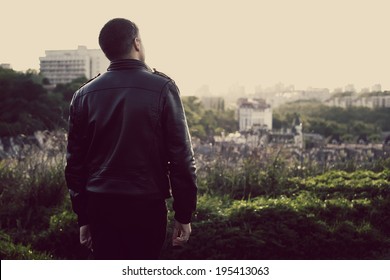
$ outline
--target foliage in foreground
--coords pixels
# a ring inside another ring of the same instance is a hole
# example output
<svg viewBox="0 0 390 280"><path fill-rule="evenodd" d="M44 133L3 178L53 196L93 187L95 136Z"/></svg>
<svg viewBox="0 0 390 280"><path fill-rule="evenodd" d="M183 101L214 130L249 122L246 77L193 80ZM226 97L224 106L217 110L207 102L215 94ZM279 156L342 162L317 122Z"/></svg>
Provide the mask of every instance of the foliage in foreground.
<svg viewBox="0 0 390 280"><path fill-rule="evenodd" d="M11 237L0 230L0 259L26 260L37 259L35 260L52 259L52 256L44 252L39 252L35 250L32 250L30 245L15 244Z"/></svg>
<svg viewBox="0 0 390 280"><path fill-rule="evenodd" d="M339 198L324 200L319 199L309 193L304 192L295 197L264 198L260 197L250 200L228 201L218 198L202 197L194 223L194 230L191 241L185 249L179 250L166 251L162 258L173 259L386 259L390 258L390 241L388 237L390 232L389 216L390 204L389 200L380 199L373 201L366 199L350 200Z"/></svg>
<svg viewBox="0 0 390 280"><path fill-rule="evenodd" d="M190 243L184 249L172 249L169 245L170 231L167 235L167 242L161 255L161 259L390 259L390 169L386 168L371 170L356 170L352 172L333 170L318 175L302 172L288 166L287 161L272 158L268 162L252 160L242 161L233 166L223 161L211 162L199 169L199 203L193 222L193 233ZM86 259L89 253L79 246L76 218L70 207L63 175L63 160L55 157L40 157L36 155L19 160L0 161L0 221L1 225L0 250L2 259Z"/></svg>

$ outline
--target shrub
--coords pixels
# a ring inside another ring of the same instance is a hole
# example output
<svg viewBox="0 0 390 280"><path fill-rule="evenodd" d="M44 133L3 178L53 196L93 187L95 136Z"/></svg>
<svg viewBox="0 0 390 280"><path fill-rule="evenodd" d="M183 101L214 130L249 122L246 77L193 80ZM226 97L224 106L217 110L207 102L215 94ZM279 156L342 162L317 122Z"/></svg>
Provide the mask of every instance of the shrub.
<svg viewBox="0 0 390 280"><path fill-rule="evenodd" d="M285 162L276 155L275 158L271 158L264 161L255 157L250 157L234 164L229 163L229 159L220 158L200 168L199 172L200 176L199 180L201 193L205 193L209 194L222 196L227 195L234 199L245 199L262 195L271 196L276 196L282 193L285 189L289 172Z"/></svg>
<svg viewBox="0 0 390 280"><path fill-rule="evenodd" d="M237 161L231 162L234 155L209 160L200 167L198 174L200 190L197 209L192 224L194 230L189 243L183 249L172 249L170 245L172 226L168 227L167 239L162 254L162 259L382 259L390 259L390 170L384 166L375 170L331 170L319 175L315 172L311 173L302 166L297 166L279 150L270 155L252 154L244 158L239 156ZM64 166L64 145L57 145L58 149L22 154L17 158L0 161L0 221L3 231L0 235L1 257L5 259L86 259L89 253L79 245L79 229L68 198L63 172ZM169 220L173 220L173 213L169 211ZM172 208L170 199L168 205Z"/></svg>
<svg viewBox="0 0 390 280"><path fill-rule="evenodd" d="M166 259L363 259L386 258L390 251L390 242L387 224L370 223L372 212L374 208L378 217L385 217L380 221L390 220L387 203L377 208L367 200L356 200L352 201L340 198L323 201L309 193L305 192L295 197L281 196L277 198L268 198L260 197L250 200L241 200L230 203L224 203L216 198L211 199L211 205L207 205L208 198L201 198L198 211L203 214L196 216L193 225L194 230L189 244L184 249L172 250L167 245L162 257ZM204 219L211 216L213 219ZM208 209L211 213L207 216Z"/></svg>
<svg viewBox="0 0 390 280"><path fill-rule="evenodd" d="M48 254L44 252L39 252L35 250L31 249L30 245L15 244L10 236L6 234L2 231L0 231L0 259L5 260L3 259L16 260L25 260L34 259L39 260L48 259L52 259L53 256Z"/></svg>
<svg viewBox="0 0 390 280"><path fill-rule="evenodd" d="M11 228L38 229L44 228L48 225L50 216L55 208L61 206L67 193L63 174L64 166L63 157L53 157L49 158L46 154L38 152L22 160L9 159L0 162L0 191L1 195L0 200L1 205L0 222L2 227Z"/></svg>
<svg viewBox="0 0 390 280"><path fill-rule="evenodd" d="M89 256L89 251L81 246L79 242L79 228L77 224L77 219L75 214L67 209L50 217L50 225L48 229L38 234L32 242L32 247L40 251L44 251L49 252L57 258L62 259L85 259Z"/></svg>

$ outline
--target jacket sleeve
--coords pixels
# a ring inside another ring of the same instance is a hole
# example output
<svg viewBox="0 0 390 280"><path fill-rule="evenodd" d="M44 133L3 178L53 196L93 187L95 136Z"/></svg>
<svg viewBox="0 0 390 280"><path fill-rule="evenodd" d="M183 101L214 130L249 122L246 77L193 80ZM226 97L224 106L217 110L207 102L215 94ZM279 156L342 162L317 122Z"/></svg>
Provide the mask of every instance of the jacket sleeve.
<svg viewBox="0 0 390 280"><path fill-rule="evenodd" d="M183 106L179 94L179 90L173 82L169 82L166 86L166 97L163 112L163 125L165 146L168 161L169 175L173 199L173 209L175 212L175 219L181 223L187 223L191 222L191 217L196 208L197 196L196 169L194 155L191 141Z"/></svg>
<svg viewBox="0 0 390 280"><path fill-rule="evenodd" d="M87 150L85 133L86 129L84 123L85 118L83 118L83 114L85 114L82 109L82 99L76 91L70 105L69 126L68 137L67 154L66 158L67 162L65 170L65 176L72 204L73 211L77 214L79 227L80 226L88 224L87 213L87 201L86 193L87 171L85 167L84 162Z"/></svg>

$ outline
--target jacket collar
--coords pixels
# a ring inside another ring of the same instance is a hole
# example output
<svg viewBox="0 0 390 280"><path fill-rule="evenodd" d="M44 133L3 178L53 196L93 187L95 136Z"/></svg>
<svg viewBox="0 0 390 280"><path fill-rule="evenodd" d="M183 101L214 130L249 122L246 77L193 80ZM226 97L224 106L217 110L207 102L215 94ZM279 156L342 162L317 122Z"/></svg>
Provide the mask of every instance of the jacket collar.
<svg viewBox="0 0 390 280"><path fill-rule="evenodd" d="M150 70L150 68L143 62L139 60L133 59L121 59L117 60L112 60L107 70L110 71L120 70L137 69L143 69Z"/></svg>

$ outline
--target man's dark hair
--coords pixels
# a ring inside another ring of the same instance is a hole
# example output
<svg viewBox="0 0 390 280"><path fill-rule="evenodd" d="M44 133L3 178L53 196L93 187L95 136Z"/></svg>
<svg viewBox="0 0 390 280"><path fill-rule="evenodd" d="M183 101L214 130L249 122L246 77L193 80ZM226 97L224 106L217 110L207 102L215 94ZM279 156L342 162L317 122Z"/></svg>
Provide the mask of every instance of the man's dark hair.
<svg viewBox="0 0 390 280"><path fill-rule="evenodd" d="M122 58L130 52L133 43L139 32L138 27L132 22L126 19L120 18L116 18L107 22L103 27L100 32L99 37L99 44L102 50L110 61Z"/></svg>

